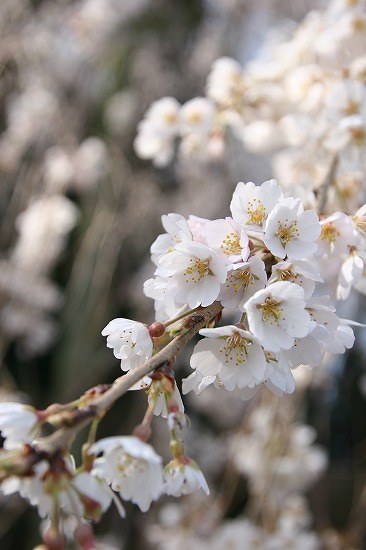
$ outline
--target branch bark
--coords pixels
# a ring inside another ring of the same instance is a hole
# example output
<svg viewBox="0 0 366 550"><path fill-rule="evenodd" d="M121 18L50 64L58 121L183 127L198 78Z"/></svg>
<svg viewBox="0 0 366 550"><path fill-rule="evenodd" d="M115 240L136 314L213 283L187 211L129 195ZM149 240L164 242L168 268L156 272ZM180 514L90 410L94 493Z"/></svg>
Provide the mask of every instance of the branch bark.
<svg viewBox="0 0 366 550"><path fill-rule="evenodd" d="M153 371L166 362L170 362L187 343L192 339L195 334L222 311L223 307L219 301L212 304L189 316L192 321L189 329L183 334L179 335L175 338L161 350L143 364L130 371L126 374L116 379L112 386L104 393L95 397L84 407L80 407L75 418L75 423L70 427L64 427L59 429L49 436L38 439L34 446L37 452L41 456L54 456L65 451L79 431L94 419L103 414L112 407L112 405L136 383Z"/></svg>

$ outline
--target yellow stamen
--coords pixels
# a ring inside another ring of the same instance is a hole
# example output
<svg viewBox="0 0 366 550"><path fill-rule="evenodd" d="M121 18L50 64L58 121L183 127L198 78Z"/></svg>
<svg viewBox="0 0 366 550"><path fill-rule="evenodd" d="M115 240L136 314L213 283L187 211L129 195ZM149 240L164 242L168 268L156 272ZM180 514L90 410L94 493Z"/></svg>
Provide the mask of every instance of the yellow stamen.
<svg viewBox="0 0 366 550"><path fill-rule="evenodd" d="M321 235L321 239L327 241L329 245L335 242L340 236L340 232L332 222L327 222L322 226Z"/></svg>
<svg viewBox="0 0 366 550"><path fill-rule="evenodd" d="M204 260L197 258L190 258L190 266L183 272L186 277L186 282L190 282L196 283L200 282L203 278L212 273L209 267L209 260Z"/></svg>
<svg viewBox="0 0 366 550"><path fill-rule="evenodd" d="M231 232L224 238L220 247L222 249L223 253L229 256L232 255L236 254L240 254L242 248L240 244L240 240L238 235L236 233L232 232Z"/></svg>
<svg viewBox="0 0 366 550"><path fill-rule="evenodd" d="M241 336L239 332L234 332L225 342L221 348L220 347L220 352L225 353L225 363L229 363L229 361L235 361L235 366L241 365L245 360L248 354L247 347L251 342L247 339Z"/></svg>
<svg viewBox="0 0 366 550"><path fill-rule="evenodd" d="M282 301L275 300L270 297L267 297L263 304L257 304L256 308L262 310L262 317L263 321L275 321L277 325L282 315L283 309L279 307L282 303Z"/></svg>
<svg viewBox="0 0 366 550"><path fill-rule="evenodd" d="M253 198L252 201L249 201L247 211L250 216L250 220L247 221L247 224L250 223L258 225L262 225L263 221L267 216L266 208L264 206L261 201L256 198Z"/></svg>
<svg viewBox="0 0 366 550"><path fill-rule="evenodd" d="M299 237L299 232L297 226L297 222L298 221L294 220L289 223L287 218L284 224L278 221L278 226L277 230L275 234L280 240L283 247L289 242L293 239Z"/></svg>

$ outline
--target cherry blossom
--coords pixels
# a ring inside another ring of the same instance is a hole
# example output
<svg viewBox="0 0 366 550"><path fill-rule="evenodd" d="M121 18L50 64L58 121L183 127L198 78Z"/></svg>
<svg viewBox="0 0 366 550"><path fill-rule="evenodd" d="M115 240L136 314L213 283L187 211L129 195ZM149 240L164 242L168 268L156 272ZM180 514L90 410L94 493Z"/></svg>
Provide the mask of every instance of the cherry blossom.
<svg viewBox="0 0 366 550"><path fill-rule="evenodd" d="M168 283L168 291L178 303L187 304L191 309L200 305L206 306L212 303L217 297L220 291L220 284L225 282L226 278L226 268L224 263L215 252L203 244L199 243L194 243L182 242L176 246L174 251L167 254L160 258L158 268L155 273L164 277L170 277Z"/></svg>
<svg viewBox="0 0 366 550"><path fill-rule="evenodd" d="M251 256L247 262L241 262L228 266L227 278L222 287L218 298L224 307L230 309L238 309L243 312L246 301L256 292L266 286L267 280L267 276L265 270L265 263L257 256Z"/></svg>
<svg viewBox="0 0 366 550"><path fill-rule="evenodd" d="M153 344L147 327L141 323L127 319L122 318L118 318L109 322L102 332L102 336L107 336L107 347L112 348L115 356L121 360L121 366L122 370L127 371L134 368L142 363L151 356L153 349Z"/></svg>
<svg viewBox="0 0 366 550"><path fill-rule="evenodd" d="M133 436L122 436L120 437L111 437L99 440L89 448L88 453L98 455L102 452L102 456L95 459L93 466L92 474L108 483L125 500L131 501L139 506L142 511L147 511L153 501L157 499L162 492L162 485L163 479L162 474L161 457L157 455L152 447Z"/></svg>
<svg viewBox="0 0 366 550"><path fill-rule="evenodd" d="M5 449L9 449L18 447L27 442L31 442L40 432L40 418L36 411L33 407L19 403L9 402L0 403L0 430L2 435L5 439L4 446Z"/></svg>
<svg viewBox="0 0 366 550"><path fill-rule="evenodd" d="M250 333L237 326L231 325L212 329L201 329L200 334L206 337L196 345L191 358L191 367L197 371L193 379L200 381L198 390L218 379L226 389L231 390L238 388L251 387L265 380L266 374L266 359L262 348ZM188 391L189 382L182 385L184 394ZM204 381L202 386L202 378Z"/></svg>
<svg viewBox="0 0 366 550"><path fill-rule="evenodd" d="M276 263L272 268L272 273L268 281L269 284L278 281L287 281L295 283L301 286L304 290L305 296L304 294L305 299L310 298L315 290L316 282L323 282L324 280L315 266L306 260L291 261L287 260L287 261Z"/></svg>
<svg viewBox="0 0 366 550"><path fill-rule="evenodd" d="M276 352L282 349L289 349L293 346L295 338L307 336L311 328L311 319L309 313L305 310L304 291L299 285L286 281L273 283L265 289L257 291L247 302L244 307L248 317L249 328L254 335L266 350Z"/></svg>
<svg viewBox="0 0 366 550"><path fill-rule="evenodd" d="M330 253L335 252L339 254L348 254L351 247L356 246L360 241L360 236L355 227L351 218L342 212L337 212L321 221L321 233L318 241L319 253Z"/></svg>
<svg viewBox="0 0 366 550"><path fill-rule="evenodd" d="M304 210L300 199L287 198L282 200L273 210L268 216L263 240L273 255L282 258L288 257L291 260L300 260L309 256L315 252L317 248L316 241L320 234L321 230L317 214L311 210Z"/></svg>
<svg viewBox="0 0 366 550"><path fill-rule="evenodd" d="M98 520L100 516L110 505L112 498L107 486L102 481L85 471L76 472L73 460L59 458L50 463L43 461L37 464L34 469L34 476L22 477L12 476L2 482L1 489L4 494L11 494L18 492L32 504L38 508L38 512L41 517L52 517L56 509L78 517Z"/></svg>
<svg viewBox="0 0 366 550"><path fill-rule="evenodd" d="M206 495L209 495L210 491L205 478L202 472L198 466L194 461L187 459L184 462L174 459L166 465L163 472L164 476L164 493L177 497L183 495L189 494L200 489L204 491Z"/></svg>
<svg viewBox="0 0 366 550"><path fill-rule="evenodd" d="M281 188L278 184L276 180L272 179L258 186L251 182L246 183L239 182L234 192L230 207L234 220L238 223L244 226L259 230L263 228L269 214L277 204L279 200L283 198L283 193Z"/></svg>
<svg viewBox="0 0 366 550"><path fill-rule="evenodd" d="M173 157L174 151L174 138L178 133L178 122L180 105L173 97L165 97L153 103L147 111L144 119L139 125L138 134L134 142L134 146L137 153L141 158L153 160L156 165L160 167L167 165Z"/></svg>
<svg viewBox="0 0 366 550"><path fill-rule="evenodd" d="M221 219L210 221L206 223L204 232L207 245L212 249L229 265L241 261L247 261L250 252L249 247L249 239L247 234L244 229L237 224L232 218L226 218L225 220Z"/></svg>
<svg viewBox="0 0 366 550"><path fill-rule="evenodd" d="M150 248L151 254L151 258L154 263L157 263L158 258L173 250L175 245L185 240L192 240L192 235L187 222L183 216L171 212L170 214L162 216L162 224L167 233L158 236Z"/></svg>

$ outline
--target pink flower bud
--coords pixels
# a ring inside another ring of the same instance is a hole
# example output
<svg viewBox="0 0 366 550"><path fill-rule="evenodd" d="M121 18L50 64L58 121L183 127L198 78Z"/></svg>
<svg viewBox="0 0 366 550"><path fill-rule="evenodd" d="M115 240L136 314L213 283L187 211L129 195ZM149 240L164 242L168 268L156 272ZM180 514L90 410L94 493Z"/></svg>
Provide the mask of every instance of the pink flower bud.
<svg viewBox="0 0 366 550"><path fill-rule="evenodd" d="M154 338L162 336L165 332L165 327L163 323L156 321L150 325L149 328L149 333L152 338Z"/></svg>

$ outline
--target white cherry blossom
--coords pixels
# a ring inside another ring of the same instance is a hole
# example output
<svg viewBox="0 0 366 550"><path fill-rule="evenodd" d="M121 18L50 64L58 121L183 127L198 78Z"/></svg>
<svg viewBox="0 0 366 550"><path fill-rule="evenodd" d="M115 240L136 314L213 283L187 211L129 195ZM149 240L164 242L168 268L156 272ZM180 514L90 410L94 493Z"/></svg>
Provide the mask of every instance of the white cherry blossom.
<svg viewBox="0 0 366 550"><path fill-rule="evenodd" d="M288 257L291 260L300 260L311 255L316 251L317 247L316 241L320 234L321 230L318 217L315 211L311 210L304 211L302 203L300 199L287 198L281 201L268 216L264 236L264 242L273 255L282 258Z"/></svg>
<svg viewBox="0 0 366 550"><path fill-rule="evenodd" d="M223 261L216 253L204 244L192 242L182 242L176 246L174 251L167 254L160 258L158 268L156 274L169 278L167 289L178 303L186 304L193 309L199 305L208 306L218 297L220 290L220 285L226 281L226 267Z"/></svg>
<svg viewBox="0 0 366 550"><path fill-rule="evenodd" d="M241 98L244 88L242 69L241 65L234 59L227 57L221 57L213 63L212 69L208 77L206 89L208 97L212 98L216 102L225 106L230 106L236 98Z"/></svg>
<svg viewBox="0 0 366 550"><path fill-rule="evenodd" d="M102 332L102 336L107 336L107 347L112 348L115 356L121 360L121 367L123 371L127 371L138 366L148 359L152 355L153 347L153 343L147 327L141 323L129 319L117 318L108 323Z"/></svg>
<svg viewBox="0 0 366 550"><path fill-rule="evenodd" d="M247 314L249 326L250 330L266 350L276 352L282 349L289 349L293 346L295 338L303 337L307 335L311 328L311 319L309 314L305 309L304 292L303 288L296 284L286 281L273 283L265 289L257 291L247 302L244 307Z"/></svg>
<svg viewBox="0 0 366 550"><path fill-rule="evenodd" d="M226 219L219 219L207 222L205 226L205 238L207 245L211 248L224 260L226 264L231 264L238 262L246 261L250 253L248 236L244 229L231 218L227 217Z"/></svg>
<svg viewBox="0 0 366 550"><path fill-rule="evenodd" d="M268 281L269 284L278 281L287 281L295 283L299 285L303 288L305 293L304 298L307 299L311 297L315 288L316 282L323 282L324 280L319 273L315 266L306 260L290 261L288 260L283 262L279 262L272 267L272 273Z"/></svg>
<svg viewBox="0 0 366 550"><path fill-rule="evenodd" d="M188 135L192 133L196 134L201 137L205 137L209 133L213 126L216 109L211 100L201 97L197 97L183 104L179 112L180 132L183 135Z"/></svg>
<svg viewBox="0 0 366 550"><path fill-rule="evenodd" d="M187 221L190 229L192 233L193 239L195 241L203 244L207 244L205 234L205 229L206 225L210 220L198 216L190 215Z"/></svg>
<svg viewBox="0 0 366 550"><path fill-rule="evenodd" d="M269 214L283 197L283 193L281 188L278 184L276 180L272 179L258 186L251 182L246 183L239 182L234 192L230 207L234 220L243 226L247 226L253 229L259 230L263 228Z"/></svg>
<svg viewBox="0 0 366 550"><path fill-rule="evenodd" d="M295 339L293 347L288 350L282 351L287 360L290 361L292 367L297 367L300 365L305 365L311 368L319 366L323 360L326 350L326 344L316 337L311 333L303 338Z"/></svg>
<svg viewBox="0 0 366 550"><path fill-rule="evenodd" d="M104 453L94 461L92 474L101 479L111 486L113 490L117 491L124 500L131 501L138 505L142 511L147 511L153 501L161 495L163 482L161 458L152 447L133 436L122 436L118 437L111 437L99 440L89 448L88 453L98 455Z"/></svg>
<svg viewBox="0 0 366 550"><path fill-rule="evenodd" d="M162 216L162 223L166 233L158 236L157 238L151 246L150 250L151 254L151 258L154 263L157 263L158 258L174 249L175 245L178 244L184 240L192 240L192 235L186 219L182 216L171 212L170 214Z"/></svg>
<svg viewBox="0 0 366 550"><path fill-rule="evenodd" d="M247 262L240 262L228 267L227 279L222 286L218 299L226 309L238 309L243 312L246 301L256 292L266 286L267 278L264 262L259 257L254 255L249 258Z"/></svg>
<svg viewBox="0 0 366 550"><path fill-rule="evenodd" d="M281 351L276 353L270 352L266 352L266 359L269 366L267 380L263 383L270 391L276 395L281 396L285 393L288 394L293 393L295 389L295 381L287 358L284 352Z"/></svg>
<svg viewBox="0 0 366 550"><path fill-rule="evenodd" d="M205 478L197 463L189 459L182 461L174 459L166 465L163 470L164 480L163 492L168 495L176 496L187 495L202 489L206 495L209 495L210 491Z"/></svg>
<svg viewBox="0 0 366 550"><path fill-rule="evenodd" d="M33 506L37 506L40 517L52 517L57 507L67 514L71 514L80 518L99 519L102 512L106 511L110 504L112 499L110 492L103 481L84 471L76 472L73 459L64 459L60 458L51 463L44 461L39 462L34 468L32 476L23 477L11 476L2 482L1 489L4 494L12 494L18 491L22 497L27 499Z"/></svg>
<svg viewBox="0 0 366 550"><path fill-rule="evenodd" d="M188 310L188 307L184 306L180 303L178 304L168 290L168 285L169 279L165 277L155 276L155 277L147 280L144 284L144 291L145 295L153 299L156 314L155 315L156 320L163 322L184 312L184 310Z"/></svg>
<svg viewBox="0 0 366 550"><path fill-rule="evenodd" d="M351 217L341 212L337 212L321 221L321 233L318 242L318 247L319 255L326 253L329 254L333 252L340 254L348 254L351 247L357 246L360 242L360 236L356 229Z"/></svg>
<svg viewBox="0 0 366 550"><path fill-rule="evenodd" d="M333 341L329 342L326 346L327 351L331 353L340 354L344 354L346 349L350 349L354 345L355 337L353 330L350 325L359 326L363 326L356 322L351 321L346 319L341 319L336 329Z"/></svg>
<svg viewBox="0 0 366 550"><path fill-rule="evenodd" d="M4 446L5 449L10 449L18 447L24 443L31 442L38 434L39 436L40 428L39 417L36 410L33 407L19 403L13 402L2 402L0 405L0 430L2 435L5 439Z"/></svg>
<svg viewBox="0 0 366 550"><path fill-rule="evenodd" d="M295 380L293 376L288 358L286 356L285 352L281 351L276 353L266 351L265 356L267 364L266 377L262 383L251 388L234 389L234 393L244 400L251 399L256 392L263 386L264 386L275 395L281 397L284 393L289 394L293 393L295 389Z"/></svg>
<svg viewBox="0 0 366 550"><path fill-rule="evenodd" d="M364 267L364 259L356 253L353 253L349 256L348 256L342 264L339 274L337 287L336 292L336 298L339 300L343 300L349 297L352 286L356 285L359 281L363 273Z"/></svg>
<svg viewBox="0 0 366 550"><path fill-rule="evenodd" d="M165 97L161 99L153 102L145 114L145 118L140 123L138 127L138 134L134 142L134 147L137 154L144 159L151 159L157 166L162 167L167 165L173 157L174 153L174 138L178 134L179 122L178 118L180 105L173 97Z"/></svg>
<svg viewBox="0 0 366 550"><path fill-rule="evenodd" d="M266 379L266 359L262 348L251 333L235 325L229 325L210 329L201 329L200 334L205 337L195 347L191 359L191 367L196 370L197 375L183 385L183 393L187 392L191 381L197 381L200 389L217 380L230 392L235 388L253 387Z"/></svg>

